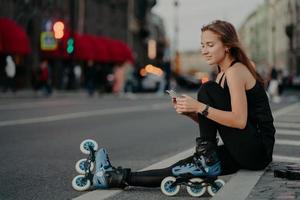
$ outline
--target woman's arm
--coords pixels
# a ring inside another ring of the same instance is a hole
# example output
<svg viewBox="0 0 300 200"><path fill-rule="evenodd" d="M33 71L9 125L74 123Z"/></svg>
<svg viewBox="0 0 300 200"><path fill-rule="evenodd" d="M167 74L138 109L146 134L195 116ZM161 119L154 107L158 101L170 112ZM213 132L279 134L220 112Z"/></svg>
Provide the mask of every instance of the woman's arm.
<svg viewBox="0 0 300 200"><path fill-rule="evenodd" d="M212 120L220 124L231 127L235 128L244 129L246 125L247 119L247 102L245 90L245 79L243 67L233 66L226 71L226 78L230 93L232 111L225 111L217 109L211 107L209 108L207 117ZM184 95L177 99L177 113L192 112L196 112L200 113L205 109L206 105L186 95Z"/></svg>

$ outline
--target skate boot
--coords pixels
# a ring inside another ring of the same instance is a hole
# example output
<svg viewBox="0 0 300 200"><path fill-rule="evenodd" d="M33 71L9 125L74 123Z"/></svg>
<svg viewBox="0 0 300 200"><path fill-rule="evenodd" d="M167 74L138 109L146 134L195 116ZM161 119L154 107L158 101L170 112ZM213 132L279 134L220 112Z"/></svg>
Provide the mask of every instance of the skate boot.
<svg viewBox="0 0 300 200"><path fill-rule="evenodd" d="M127 185L126 181L125 181L127 177L130 172L130 169L123 169L120 167L116 168L111 165L108 155L105 149L102 149L97 152L96 153L95 157L96 165L96 169L95 173L93 177L93 183L94 189L98 189L117 188L125 188Z"/></svg>
<svg viewBox="0 0 300 200"><path fill-rule="evenodd" d="M200 138L196 138L196 150L193 157L193 162L184 164L184 165L174 167L172 170L173 175L178 176L183 175L187 175L203 177L212 177L220 175L221 171L221 165L218 157L216 151L216 143L206 141Z"/></svg>
<svg viewBox="0 0 300 200"><path fill-rule="evenodd" d="M180 185L185 185L189 194L195 197L200 197L205 193L206 189L211 196L215 195L217 192L225 183L222 179L217 179L217 176L221 174L221 164L216 152L217 142L212 142L204 140L201 138L196 138L196 150L193 156L192 161L175 167L172 170L173 176L166 177L161 184L161 189L163 193L169 196L173 196L177 194L180 189Z"/></svg>

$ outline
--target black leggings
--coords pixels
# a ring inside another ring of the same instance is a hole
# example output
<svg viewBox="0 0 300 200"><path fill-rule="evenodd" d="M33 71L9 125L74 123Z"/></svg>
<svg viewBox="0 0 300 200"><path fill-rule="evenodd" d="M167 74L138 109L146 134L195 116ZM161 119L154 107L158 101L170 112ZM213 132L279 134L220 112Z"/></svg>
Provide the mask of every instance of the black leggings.
<svg viewBox="0 0 300 200"><path fill-rule="evenodd" d="M221 161L222 175L231 174L242 168L252 170L260 170L265 168L269 162L267 158L265 149L255 127L248 121L245 129L239 129L227 127L219 124L199 114L199 122L200 136L210 141L215 141L217 132L218 132L224 144L217 147L217 153ZM179 165L192 162L192 156L188 157L188 158L181 160L174 164L166 168L160 169L137 172L131 172L127 180L128 184L132 186L155 187L159 187L162 180L167 176L172 175L172 168ZM215 108L226 111L231 111L231 106L230 97L230 93L214 82L210 81L202 85L198 93L198 100Z"/></svg>

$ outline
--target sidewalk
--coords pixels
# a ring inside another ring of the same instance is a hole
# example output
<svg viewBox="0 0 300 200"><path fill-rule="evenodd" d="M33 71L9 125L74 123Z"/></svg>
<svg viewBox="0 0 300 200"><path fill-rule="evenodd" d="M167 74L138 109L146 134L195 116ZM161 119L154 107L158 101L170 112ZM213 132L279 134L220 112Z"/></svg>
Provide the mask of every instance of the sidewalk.
<svg viewBox="0 0 300 200"><path fill-rule="evenodd" d="M246 200L253 200L274 199L282 200L293 199L300 199L300 180L289 180L282 178L274 177L274 169L280 168L284 168L287 164L292 164L290 163L279 162L275 162L270 164L261 177L258 182L252 190Z"/></svg>

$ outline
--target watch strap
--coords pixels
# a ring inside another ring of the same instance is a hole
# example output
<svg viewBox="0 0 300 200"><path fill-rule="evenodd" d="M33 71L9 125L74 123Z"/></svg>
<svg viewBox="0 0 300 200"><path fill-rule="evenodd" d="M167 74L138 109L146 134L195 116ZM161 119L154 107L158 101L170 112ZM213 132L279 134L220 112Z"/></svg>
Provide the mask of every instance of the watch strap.
<svg viewBox="0 0 300 200"><path fill-rule="evenodd" d="M201 112L202 115L206 117L207 117L208 113L209 105L206 105L205 109Z"/></svg>

